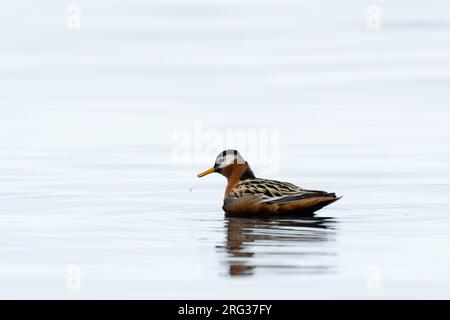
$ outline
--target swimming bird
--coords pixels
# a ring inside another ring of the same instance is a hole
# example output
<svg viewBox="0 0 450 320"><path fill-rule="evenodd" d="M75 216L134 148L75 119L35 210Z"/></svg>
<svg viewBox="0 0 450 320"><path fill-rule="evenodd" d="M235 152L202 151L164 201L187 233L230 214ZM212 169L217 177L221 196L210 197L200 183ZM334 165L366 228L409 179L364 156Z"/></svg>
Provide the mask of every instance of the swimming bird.
<svg viewBox="0 0 450 320"><path fill-rule="evenodd" d="M324 191L308 190L287 182L257 178L250 167L237 150L225 150L217 156L214 166L198 175L198 177L202 177L212 173L219 173L227 178L228 182L225 191L223 209L227 216L289 215L311 215L316 211L340 199L335 193L329 193Z"/></svg>

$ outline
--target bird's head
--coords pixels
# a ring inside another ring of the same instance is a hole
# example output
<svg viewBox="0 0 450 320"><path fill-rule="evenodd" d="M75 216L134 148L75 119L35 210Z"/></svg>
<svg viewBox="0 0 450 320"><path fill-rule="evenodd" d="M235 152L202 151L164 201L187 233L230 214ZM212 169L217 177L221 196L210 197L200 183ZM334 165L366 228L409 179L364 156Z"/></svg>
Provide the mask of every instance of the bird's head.
<svg viewBox="0 0 450 320"><path fill-rule="evenodd" d="M214 166L199 174L198 173L198 177L202 177L214 172L219 173L226 177L228 179L234 175L241 180L255 177L247 161L245 161L238 151L230 149L222 152L217 156L215 161Z"/></svg>

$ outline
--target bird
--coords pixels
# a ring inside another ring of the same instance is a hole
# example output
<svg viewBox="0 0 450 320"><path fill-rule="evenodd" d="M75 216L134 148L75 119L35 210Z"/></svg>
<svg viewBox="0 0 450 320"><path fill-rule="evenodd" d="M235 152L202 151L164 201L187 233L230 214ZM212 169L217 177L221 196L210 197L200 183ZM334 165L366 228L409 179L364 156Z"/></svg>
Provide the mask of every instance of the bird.
<svg viewBox="0 0 450 320"><path fill-rule="evenodd" d="M332 203L342 198L333 193L322 191L304 189L291 183L259 178L256 177L248 162L243 158L237 150L229 149L222 152L217 156L215 161L214 166L198 174L197 177L203 177L212 173L218 173L226 177L228 182L225 189L224 200L222 208L225 212L225 216L235 216L239 217L252 216L264 216L291 215L312 216L315 212Z"/></svg>

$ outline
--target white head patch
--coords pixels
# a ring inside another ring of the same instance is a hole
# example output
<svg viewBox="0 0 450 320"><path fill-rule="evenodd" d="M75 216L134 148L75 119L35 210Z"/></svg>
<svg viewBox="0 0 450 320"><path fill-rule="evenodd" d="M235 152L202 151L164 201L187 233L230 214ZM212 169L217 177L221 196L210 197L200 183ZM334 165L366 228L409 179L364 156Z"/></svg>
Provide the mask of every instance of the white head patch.
<svg viewBox="0 0 450 320"><path fill-rule="evenodd" d="M232 164L245 164L245 161L239 153L235 150L226 150L219 154L216 159L215 163L215 167L217 167L222 168Z"/></svg>

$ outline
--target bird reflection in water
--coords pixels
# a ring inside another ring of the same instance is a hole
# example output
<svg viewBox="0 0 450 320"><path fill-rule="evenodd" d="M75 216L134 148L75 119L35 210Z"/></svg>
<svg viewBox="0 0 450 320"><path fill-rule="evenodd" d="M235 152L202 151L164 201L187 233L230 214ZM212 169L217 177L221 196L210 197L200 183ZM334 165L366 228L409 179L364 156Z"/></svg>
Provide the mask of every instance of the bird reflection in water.
<svg viewBox="0 0 450 320"><path fill-rule="evenodd" d="M321 274L335 271L334 263L335 257L335 222L332 218L321 217L270 219L226 218L225 222L226 242L224 246L218 246L218 251L225 254L225 264L228 270L227 274L231 276L246 276L271 273L280 274L284 273L293 274Z"/></svg>

